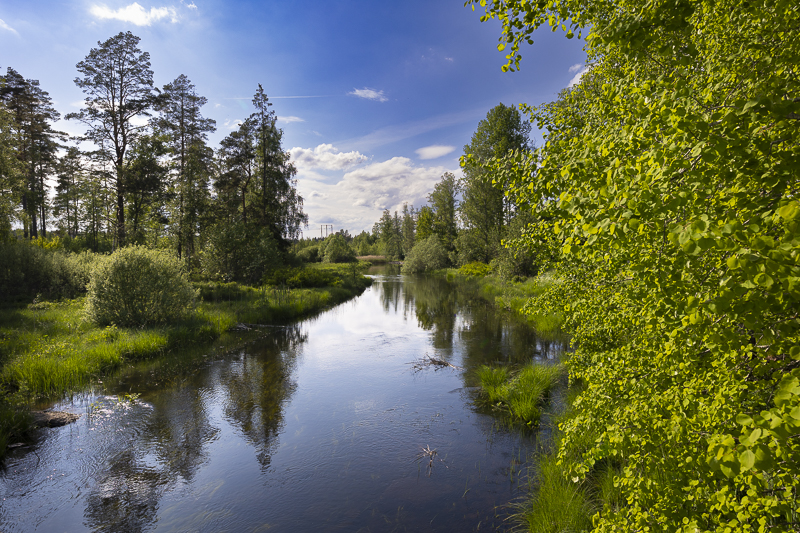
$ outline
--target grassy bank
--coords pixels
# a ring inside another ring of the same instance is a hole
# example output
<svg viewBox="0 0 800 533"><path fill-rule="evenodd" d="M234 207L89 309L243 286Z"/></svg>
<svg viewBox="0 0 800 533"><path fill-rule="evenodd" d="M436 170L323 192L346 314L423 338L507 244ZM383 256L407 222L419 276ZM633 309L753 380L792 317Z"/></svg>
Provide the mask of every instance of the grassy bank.
<svg viewBox="0 0 800 533"><path fill-rule="evenodd" d="M33 399L57 398L68 392L81 389L97 378L112 372L127 362L167 355L178 350L209 344L238 324L280 324L313 315L363 292L372 280L361 275L359 265L316 265L307 269L292 269L293 287L285 284L252 287L234 283L221 284L205 283L196 284L199 298L195 312L178 322L159 327L137 328L98 327L84 319L85 297L68 300L35 302L25 306L0 309L0 379L3 391L0 400L0 457L10 442L25 438L30 429L30 415L26 412ZM325 286L301 287L302 283L319 284L325 282Z"/></svg>
<svg viewBox="0 0 800 533"><path fill-rule="evenodd" d="M558 281L549 273L519 281L506 280L485 270L466 265L459 269L448 269L443 271L449 281L474 285L478 295L485 300L501 308L525 317L534 328L542 335L558 335L563 321L563 315L545 312L527 305L530 299L543 293Z"/></svg>

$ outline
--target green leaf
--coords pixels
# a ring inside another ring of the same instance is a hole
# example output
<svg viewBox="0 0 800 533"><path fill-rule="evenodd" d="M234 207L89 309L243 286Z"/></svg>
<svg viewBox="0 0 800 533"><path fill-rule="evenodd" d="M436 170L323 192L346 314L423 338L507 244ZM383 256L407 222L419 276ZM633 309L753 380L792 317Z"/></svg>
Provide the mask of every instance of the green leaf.
<svg viewBox="0 0 800 533"><path fill-rule="evenodd" d="M738 459L743 472L750 469L754 466L756 459L756 455L750 450L748 449L740 453Z"/></svg>

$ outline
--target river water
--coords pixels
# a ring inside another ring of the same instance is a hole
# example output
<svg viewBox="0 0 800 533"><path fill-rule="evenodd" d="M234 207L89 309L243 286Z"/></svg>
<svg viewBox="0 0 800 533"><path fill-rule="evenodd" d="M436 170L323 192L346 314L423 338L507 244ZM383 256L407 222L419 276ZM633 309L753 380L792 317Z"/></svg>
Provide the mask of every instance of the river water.
<svg viewBox="0 0 800 533"><path fill-rule="evenodd" d="M543 341L524 323L497 311L441 278L404 277L385 267L371 270L375 283L360 296L314 318L290 326L269 328L264 337L222 354L203 353L143 363L54 408L82 414L77 422L64 427L40 430L36 447L14 450L0 474L0 532L274 531L289 532L478 531L508 528L509 503L519 499L526 488L526 460L537 445L537 435L505 428L490 414L475 408L471 372L481 364L525 362L533 358L548 364L562 349L561 343ZM426 356L445 360L456 367L414 369L413 363Z"/></svg>

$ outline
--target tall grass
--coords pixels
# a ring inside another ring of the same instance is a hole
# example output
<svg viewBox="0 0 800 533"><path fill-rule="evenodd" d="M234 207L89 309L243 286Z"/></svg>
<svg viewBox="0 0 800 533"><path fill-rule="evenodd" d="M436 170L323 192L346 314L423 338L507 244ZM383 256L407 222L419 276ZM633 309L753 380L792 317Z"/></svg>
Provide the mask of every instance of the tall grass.
<svg viewBox="0 0 800 533"><path fill-rule="evenodd" d="M510 419L515 422L521 422L531 426L537 425L541 415L540 407L546 396L555 385L563 374L563 366L559 364L545 364L533 362L521 368L514 375L505 367L492 367L484 365L477 370L477 378L482 390L481 401L495 408L506 412Z"/></svg>
<svg viewBox="0 0 800 533"><path fill-rule="evenodd" d="M517 517L532 533L577 533L592 530L591 516L596 512L596 508L586 490L579 484L573 482L565 476L564 470L555 457L550 455L540 456L536 469L535 486L532 498L523 505Z"/></svg>

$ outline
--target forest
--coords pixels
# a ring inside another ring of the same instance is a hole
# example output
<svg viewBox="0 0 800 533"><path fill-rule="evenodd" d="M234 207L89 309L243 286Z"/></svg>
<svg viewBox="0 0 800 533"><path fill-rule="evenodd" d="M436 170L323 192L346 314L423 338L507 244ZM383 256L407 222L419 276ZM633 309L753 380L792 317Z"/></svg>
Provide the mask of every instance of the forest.
<svg viewBox="0 0 800 533"><path fill-rule="evenodd" d="M523 54L543 28L585 41L588 68L579 82L543 105L496 105L479 124L461 159L462 176L445 172L423 205L385 211L371 230L352 235L344 229L323 239L300 238L308 218L296 189L294 168L264 89L259 85L252 101L255 112L214 149L206 140L216 125L200 113L205 101L185 75L156 89L148 57L132 33L121 33L98 45L77 66L86 106L65 117L83 123L92 151L79 150L51 126L59 117L43 87L9 67L0 84L0 290L6 305L2 350L4 397L0 410L2 439L17 438L26 426L20 406L33 394L50 394L83 385L92 374L119 366L121 360L161 353L198 333L214 339L237 324L297 317L362 292L369 282L357 274L363 259L402 261L405 274L456 268L463 277L480 279L490 273L517 291L530 279L535 285L514 308L534 321L555 316L573 348L564 362L570 377L565 409L557 414L553 440L533 465L533 487L515 517L529 531L800 531L797 499L800 482L800 249L799 228L800 118L800 9L790 1L646 2L467 0L465 4L502 28L497 47L505 56L508 75L524 67ZM166 280L162 301L128 309L129 291L155 277ZM87 367L63 341L94 347L100 337L116 344L114 355L96 354ZM53 342L22 335L20 325L48 314L54 316ZM486 366L480 379L485 392L521 383L504 369ZM528 138L533 125L544 133L544 143L535 147ZM23 356L40 353L36 366ZM77 367L64 374L65 360Z"/></svg>

